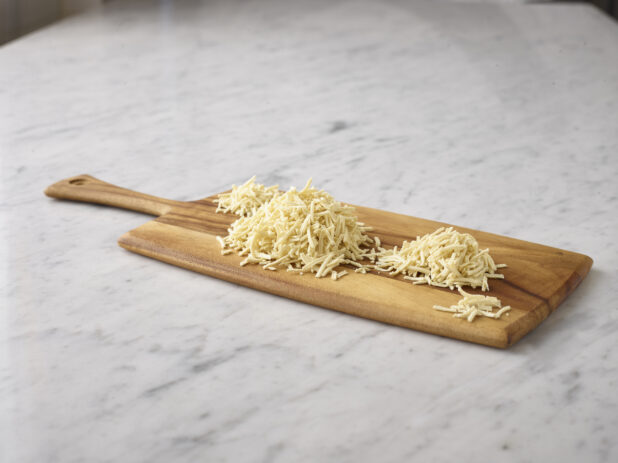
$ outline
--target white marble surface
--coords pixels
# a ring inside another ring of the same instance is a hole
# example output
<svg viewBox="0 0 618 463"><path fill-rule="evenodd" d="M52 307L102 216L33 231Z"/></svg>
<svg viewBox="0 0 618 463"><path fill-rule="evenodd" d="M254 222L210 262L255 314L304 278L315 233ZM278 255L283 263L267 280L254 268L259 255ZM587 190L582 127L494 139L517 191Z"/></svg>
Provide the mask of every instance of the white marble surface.
<svg viewBox="0 0 618 463"><path fill-rule="evenodd" d="M618 186L618 26L592 7L574 4L501 5L390 1L274 2L117 2L88 15L74 17L0 48L1 287L0 456L7 462L290 462L513 461L610 462L618 460L617 349ZM120 185L180 200L205 196L256 174L261 181L300 186L308 176L342 200L486 230L588 254L596 260L588 279L548 320L509 351L502 351L379 324L249 290L131 254L116 246L118 236L149 219L137 213L47 199L41 192L51 182L83 172Z"/></svg>

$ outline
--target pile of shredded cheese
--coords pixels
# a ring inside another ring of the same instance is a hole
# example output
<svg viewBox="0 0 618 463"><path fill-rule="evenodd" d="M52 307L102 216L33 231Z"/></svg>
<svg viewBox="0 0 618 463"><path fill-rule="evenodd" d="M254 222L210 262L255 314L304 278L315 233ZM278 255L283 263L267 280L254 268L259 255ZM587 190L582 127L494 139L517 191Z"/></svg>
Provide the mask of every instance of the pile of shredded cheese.
<svg viewBox="0 0 618 463"><path fill-rule="evenodd" d="M335 268L342 264L350 264L356 267L356 271L365 273L368 267L357 262L376 254L374 249L370 255L368 247L374 242L366 233L371 228L358 221L353 208L342 204L324 191L311 187L311 179L300 192L293 188L284 193L277 193L269 188L263 190L251 180L225 197L220 197L219 204L221 211L232 211L244 215L232 224L226 237L217 237L225 254L235 251L246 258L239 265L258 264L269 271L286 266L288 271L302 273L314 273L316 277L329 276L335 280L348 273L344 270L338 273ZM271 197L258 206L267 196Z"/></svg>
<svg viewBox="0 0 618 463"><path fill-rule="evenodd" d="M216 212L221 212L225 213L230 212L242 216L247 216L251 215L262 205L268 202L279 193L277 184L266 188L264 185L255 183L255 176L240 186L233 185L231 192L219 195L215 201L218 205Z"/></svg>
<svg viewBox="0 0 618 463"><path fill-rule="evenodd" d="M474 320L476 316L483 316L495 319L499 319L503 314L511 309L510 305L501 308L501 302L498 298L487 296L470 294L458 288L459 292L462 296L457 305L453 305L449 308L436 305L432 307L437 310L454 313L453 317L466 318L470 323ZM498 308L498 312L493 312L493 308Z"/></svg>
<svg viewBox="0 0 618 463"><path fill-rule="evenodd" d="M497 269L506 266L495 264L487 249L480 250L476 239L469 234L458 232L450 228L440 228L433 233L422 236L411 242L404 241L400 250L396 247L389 250L380 247L374 268L379 271L388 271L392 275L403 274L405 279L411 280L416 284L426 284L454 289L462 286L481 287L483 291L489 291L488 278L504 278L502 274L496 273Z"/></svg>

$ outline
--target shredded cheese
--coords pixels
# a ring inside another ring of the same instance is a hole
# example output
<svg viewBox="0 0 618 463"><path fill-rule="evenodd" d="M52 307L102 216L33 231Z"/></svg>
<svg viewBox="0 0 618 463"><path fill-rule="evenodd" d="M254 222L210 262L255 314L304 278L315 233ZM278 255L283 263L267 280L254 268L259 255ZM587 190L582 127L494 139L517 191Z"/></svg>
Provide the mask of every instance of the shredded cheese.
<svg viewBox="0 0 618 463"><path fill-rule="evenodd" d="M255 184L255 176L240 186L233 185L231 192L219 195L215 201L218 205L216 212L221 212L225 213L230 212L242 216L247 216L251 215L262 205L269 201L278 194L278 185L267 187L261 184Z"/></svg>
<svg viewBox="0 0 618 463"><path fill-rule="evenodd" d="M501 302L498 298L489 296L477 295L470 294L458 288L459 293L463 296L456 305L449 307L445 307L437 305L433 306L434 309L453 313L453 316L459 318L466 318L468 322L472 322L478 316L483 316L495 319L499 319L503 314L511 309L510 305L501 308ZM498 312L493 312L493 308L498 308Z"/></svg>
<svg viewBox="0 0 618 463"><path fill-rule="evenodd" d="M495 264L487 249L480 250L476 239L469 234L460 233L451 228L440 228L434 232L420 237L413 241L404 241L400 249L396 248L390 249L380 248L374 270L388 272L392 275L403 274L405 279L411 280L416 284L426 284L454 289L462 286L481 287L483 291L489 291L488 278L505 278L502 274L497 273L497 269L506 266Z"/></svg>
<svg viewBox="0 0 618 463"><path fill-rule="evenodd" d="M365 233L372 229L358 221L353 208L342 204L325 192L312 187L310 179L302 190L291 189L283 194L275 186L267 187L256 183L254 177L239 187L234 185L230 193L219 195L217 212L230 212L242 216L229 227L227 237L217 237L223 255L235 252L246 258L239 265L258 264L268 271L283 268L300 274L313 273L317 278L329 276L334 281L350 273L345 270L337 272L337 267L348 264L357 273L366 273L371 270L400 274L417 284L426 284L458 290L462 297L458 304L450 307L433 306L434 309L453 313L454 317L465 318L471 323L478 315L497 319L510 309L509 305L502 308L498 298L466 293L460 286L481 287L483 291L489 290L488 278L505 278L496 271L507 265L495 264L487 249L480 250L477 242L471 235L457 232L452 228L442 228L409 242L405 240L400 248L385 249L377 236L371 238Z"/></svg>
<svg viewBox="0 0 618 463"><path fill-rule="evenodd" d="M367 266L356 262L370 257L368 248L374 241L365 233L371 229L358 221L353 208L336 201L330 194L311 186L311 179L300 192L293 188L284 193L273 192L272 187L262 190L252 179L246 184L219 198L219 211L234 211L243 216L231 224L226 237L217 237L224 253L233 250L245 258L239 265L258 264L268 271L286 267L289 272L314 273L317 278L328 276L335 280L345 275L346 271L336 272L336 268L343 264L352 264L365 274ZM268 196L268 200L261 202Z"/></svg>

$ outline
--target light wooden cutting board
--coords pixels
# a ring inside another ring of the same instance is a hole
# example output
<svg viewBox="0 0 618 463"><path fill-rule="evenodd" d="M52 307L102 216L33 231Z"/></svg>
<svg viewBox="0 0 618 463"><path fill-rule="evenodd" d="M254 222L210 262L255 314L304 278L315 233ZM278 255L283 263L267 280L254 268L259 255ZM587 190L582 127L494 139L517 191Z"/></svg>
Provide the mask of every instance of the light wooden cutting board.
<svg viewBox="0 0 618 463"><path fill-rule="evenodd" d="M489 280L491 291L485 294L498 297L504 305L510 305L513 309L499 320L480 318L471 323L447 313L434 310L433 305L451 306L461 298L456 291L423 285L415 285L399 277L392 277L384 273L350 274L337 281L282 271L267 271L256 265L239 266L241 258L233 254L222 256L215 236L226 236L228 226L238 217L230 214L216 214L215 195L198 201L182 202L158 198L117 187L87 175L80 175L55 183L45 190L46 195L56 198L96 203L123 208L158 216L154 219L120 237L119 244L128 250L194 271L266 292L358 316L408 328L504 349L513 344L537 326L574 290L587 274L593 259L581 254L479 231L456 227L458 231L471 233L478 241L481 248L489 248L495 262L507 264L501 271L505 276L504 280ZM355 206L359 220L375 229L370 235L377 235L385 246L400 246L402 242L433 231L446 224L369 208Z"/></svg>

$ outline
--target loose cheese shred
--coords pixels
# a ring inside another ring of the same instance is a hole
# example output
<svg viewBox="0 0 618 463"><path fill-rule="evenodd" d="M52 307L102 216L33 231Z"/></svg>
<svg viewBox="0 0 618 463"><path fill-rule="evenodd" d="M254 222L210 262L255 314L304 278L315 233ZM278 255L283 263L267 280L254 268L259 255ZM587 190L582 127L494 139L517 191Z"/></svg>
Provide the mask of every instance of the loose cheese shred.
<svg viewBox="0 0 618 463"><path fill-rule="evenodd" d="M267 187L261 184L255 184L255 176L240 186L233 185L231 192L219 195L215 201L218 205L216 212L230 212L242 216L248 216L253 214L257 208L269 201L278 194L278 185Z"/></svg>
<svg viewBox="0 0 618 463"><path fill-rule="evenodd" d="M456 305L449 307L445 307L436 305L432 307L437 310L453 313L453 316L459 318L466 318L468 322L472 322L478 316L483 316L491 318L498 319L506 312L510 310L510 306L501 307L501 302L498 298L487 296L470 294L458 288L459 293L463 296ZM498 312L493 312L493 308L498 308Z"/></svg>
<svg viewBox="0 0 618 463"><path fill-rule="evenodd" d="M469 234L458 232L450 228L440 228L433 233L422 236L411 242L404 241L401 249L395 248L388 250L380 248L374 268L379 271L389 272L393 275L403 274L404 278L412 281L416 284L426 284L454 289L462 286L481 287L483 291L489 291L488 278L505 278L502 274L497 273L497 269L506 266L495 264L487 249L480 250L476 239Z"/></svg>
<svg viewBox="0 0 618 463"><path fill-rule="evenodd" d="M255 184L253 178L227 195L219 195L219 211L233 211L243 216L231 224L226 237L218 238L224 253L233 250L245 258L239 265L258 264L271 271L282 267L291 272L304 273L314 273L316 278L330 276L335 280L345 275L346 271L337 273L335 269L342 264L353 264L366 273L366 266L356 262L369 257L368 252L373 240L365 233L371 229L356 219L353 208L340 203L327 193L311 186L311 179L300 192L293 188L285 193L278 193L270 187L265 189L260 185Z"/></svg>

